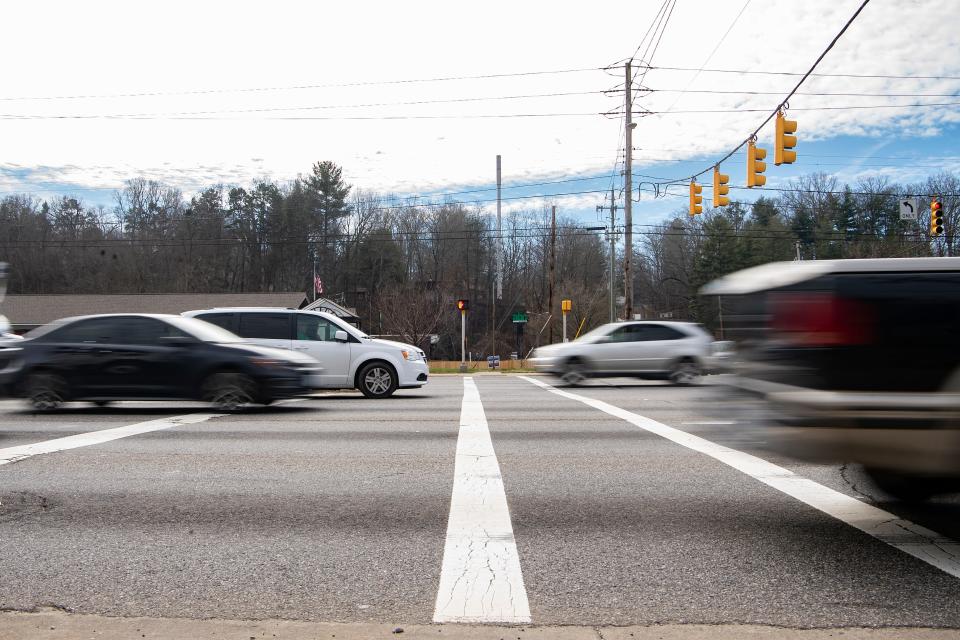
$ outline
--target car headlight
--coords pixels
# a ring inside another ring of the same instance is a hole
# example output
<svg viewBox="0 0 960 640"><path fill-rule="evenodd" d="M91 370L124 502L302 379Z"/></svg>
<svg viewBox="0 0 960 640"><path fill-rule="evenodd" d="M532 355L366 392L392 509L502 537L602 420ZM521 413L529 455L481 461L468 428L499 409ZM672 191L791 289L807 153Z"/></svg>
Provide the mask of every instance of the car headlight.
<svg viewBox="0 0 960 640"><path fill-rule="evenodd" d="M420 361L425 359L422 353L414 351L408 350L402 350L401 353L404 359L411 362Z"/></svg>

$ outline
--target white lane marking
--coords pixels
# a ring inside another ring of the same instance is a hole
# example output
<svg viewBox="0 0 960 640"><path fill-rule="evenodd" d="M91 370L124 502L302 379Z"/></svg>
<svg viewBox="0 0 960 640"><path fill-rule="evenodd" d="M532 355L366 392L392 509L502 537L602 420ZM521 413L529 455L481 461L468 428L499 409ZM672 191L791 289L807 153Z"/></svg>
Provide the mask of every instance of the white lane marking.
<svg viewBox="0 0 960 640"><path fill-rule="evenodd" d="M25 459L37 455L56 452L103 443L117 439L170 428L182 425L202 422L224 414L197 413L158 419L115 428L100 430L24 445L0 449L0 466Z"/></svg>
<svg viewBox="0 0 960 640"><path fill-rule="evenodd" d="M454 483L439 585L433 620L437 622L510 623L529 623L531 618L502 478L477 387L472 377L465 377L460 425L456 451Z"/></svg>
<svg viewBox="0 0 960 640"><path fill-rule="evenodd" d="M525 380L561 396L581 402L683 446L707 455L880 540L953 576L960 578L960 544L938 533L798 475L789 470L752 455L723 446L601 401L560 390L532 378L521 376Z"/></svg>

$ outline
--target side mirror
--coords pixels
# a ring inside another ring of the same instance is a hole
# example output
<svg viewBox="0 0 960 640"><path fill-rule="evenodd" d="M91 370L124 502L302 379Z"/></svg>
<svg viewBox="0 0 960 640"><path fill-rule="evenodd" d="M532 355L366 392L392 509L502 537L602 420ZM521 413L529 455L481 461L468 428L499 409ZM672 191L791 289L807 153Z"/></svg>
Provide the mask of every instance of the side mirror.
<svg viewBox="0 0 960 640"><path fill-rule="evenodd" d="M342 330L337 330L334 335L335 341L342 342L348 342L348 335L346 331Z"/></svg>

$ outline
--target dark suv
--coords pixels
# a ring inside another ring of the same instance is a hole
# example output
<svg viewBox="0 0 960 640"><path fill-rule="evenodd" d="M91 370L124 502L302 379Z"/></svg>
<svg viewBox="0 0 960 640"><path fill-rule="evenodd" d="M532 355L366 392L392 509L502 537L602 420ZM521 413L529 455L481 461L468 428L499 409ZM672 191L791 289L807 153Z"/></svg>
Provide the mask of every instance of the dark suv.
<svg viewBox="0 0 960 640"><path fill-rule="evenodd" d="M252 403L268 404L278 399L306 393L305 379L320 370L319 363L305 355L243 343L239 337L218 327L199 320L170 315L123 314L90 316L63 319L37 329L14 347L0 351L0 386L17 396L26 397L37 410L54 409L69 400L89 400L101 405L116 399L164 399L181 398L205 400L224 410L233 410Z"/></svg>
<svg viewBox="0 0 960 640"><path fill-rule="evenodd" d="M773 263L731 274L704 287L703 294L722 296L725 327L739 340L741 359L734 387L764 400L770 414L771 434L786 453L808 459L860 462L880 487L898 498L913 499L960 488L960 275L960 258L901 258Z"/></svg>

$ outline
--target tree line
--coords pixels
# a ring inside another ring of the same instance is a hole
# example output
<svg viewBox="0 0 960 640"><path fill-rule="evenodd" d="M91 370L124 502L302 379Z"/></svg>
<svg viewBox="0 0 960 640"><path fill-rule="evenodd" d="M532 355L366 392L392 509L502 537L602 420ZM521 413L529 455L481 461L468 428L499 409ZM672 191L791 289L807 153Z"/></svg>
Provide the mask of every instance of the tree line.
<svg viewBox="0 0 960 640"><path fill-rule="evenodd" d="M560 213L553 236L549 206L507 213L498 238L495 216L481 206L452 201L440 205L408 204L345 184L340 166L327 160L286 184L260 179L247 186L214 185L188 198L178 188L142 178L131 179L115 195L113 207L86 205L80 198L65 196L43 200L22 194L0 198L0 261L11 263L9 293L191 293L301 291L312 297L314 271L324 283L324 295L355 309L369 333L401 336L430 350L432 358L459 359L459 317L454 300L469 298L468 349L477 355L507 354L515 348L512 313L527 311L523 350L560 338L560 299L571 298L570 335L608 321L609 236ZM635 225L635 311L648 318L690 319L714 327L718 320L715 304L696 295L702 284L731 271L776 260L947 255L953 251L960 183L954 174L943 173L916 184L900 184L884 178L866 178L850 186L822 173L801 177L781 191L767 191L753 203L737 203L690 218L684 207L659 225ZM917 223L899 220L899 200L909 196L942 197L947 220L946 235L932 239L923 213ZM495 299L496 252L499 244L503 253L502 299ZM622 253L616 256L615 297L623 296ZM553 257L553 304L550 308L551 253Z"/></svg>

